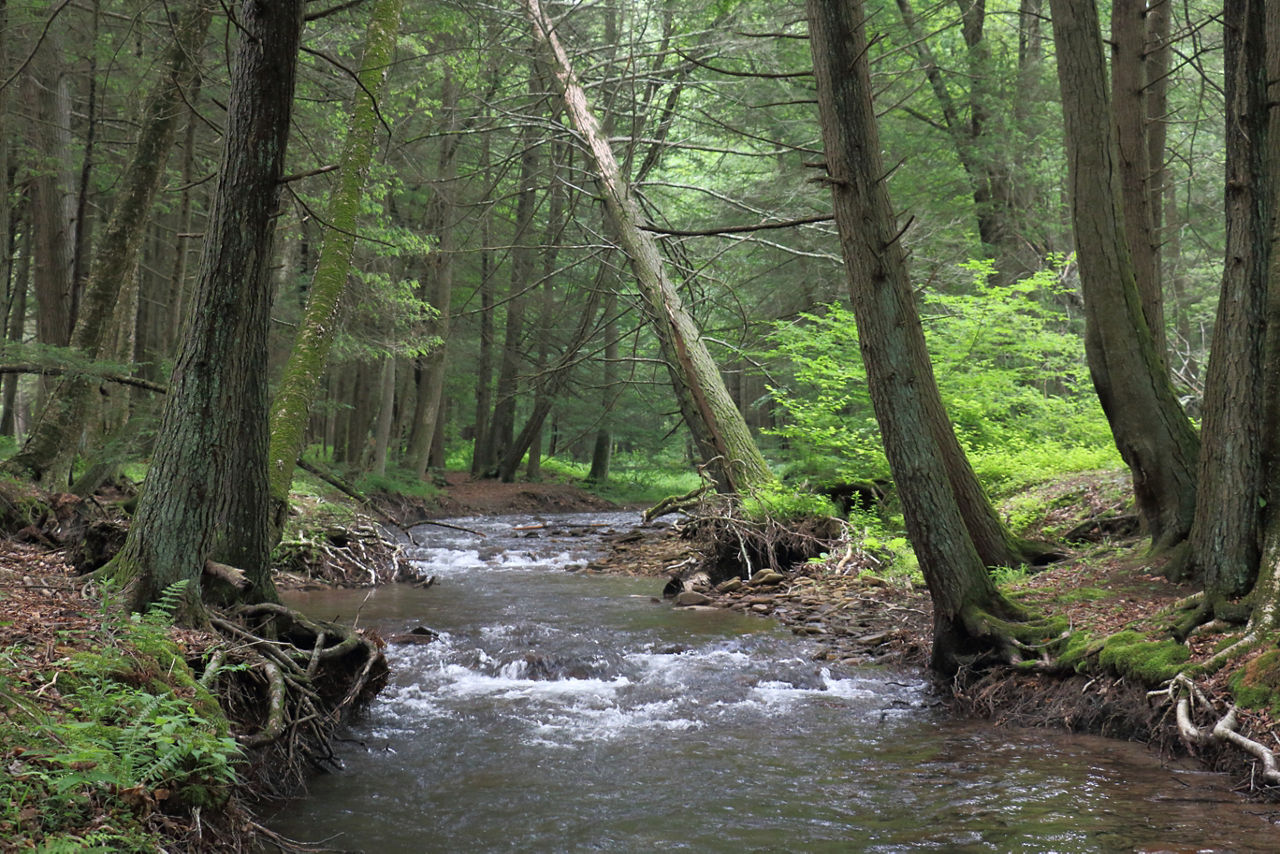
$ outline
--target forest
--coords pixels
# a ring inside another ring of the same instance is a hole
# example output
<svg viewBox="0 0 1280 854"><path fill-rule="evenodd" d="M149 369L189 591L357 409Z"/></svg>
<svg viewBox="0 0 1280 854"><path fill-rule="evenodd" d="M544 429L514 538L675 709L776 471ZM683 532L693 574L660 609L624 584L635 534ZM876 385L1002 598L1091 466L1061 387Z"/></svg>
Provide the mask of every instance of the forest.
<svg viewBox="0 0 1280 854"><path fill-rule="evenodd" d="M761 518L796 531L825 516L885 548L886 560L929 590L929 668L944 677L994 668L1025 674L1075 673L1119 653L1001 583L1063 559L1062 532L1030 527L1018 495L1081 473L1123 472L1134 563L1186 592L1134 655L1157 658L1209 634L1218 647L1188 665L1156 670L1188 748L1227 743L1257 765L1264 785L1280 784L1274 752L1204 701L1201 684L1249 669L1261 709L1280 703L1280 430L1280 258L1271 257L1280 177L1280 8L1255 0L942 0L690 0L458 3L447 0L168 0L0 0L0 323L0 482L8 534L31 524L30 495L122 505L128 525L92 574L129 609L250 641L286 635L302 658L245 657L277 699L329 662L347 661L346 706L378 682L378 645L359 633L304 618L280 604L272 562L302 494L328 481L349 492L429 501L455 472L500 483L572 482L617 502L730 508L723 536L739 536ZM258 737L275 742L285 723L270 717Z"/></svg>

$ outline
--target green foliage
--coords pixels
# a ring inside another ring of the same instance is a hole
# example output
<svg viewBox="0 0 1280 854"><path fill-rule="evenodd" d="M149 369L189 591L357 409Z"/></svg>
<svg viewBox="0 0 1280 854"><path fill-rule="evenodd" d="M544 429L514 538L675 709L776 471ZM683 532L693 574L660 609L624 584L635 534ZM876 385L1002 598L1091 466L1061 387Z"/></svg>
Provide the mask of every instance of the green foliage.
<svg viewBox="0 0 1280 854"><path fill-rule="evenodd" d="M897 576L904 577L917 584L923 584L923 576L911 545L903 533L902 520L887 520L872 511L855 509L850 512L848 519L852 539L864 553L874 554L879 565L876 573L888 577Z"/></svg>
<svg viewBox="0 0 1280 854"><path fill-rule="evenodd" d="M989 260L962 265L972 278L968 290L947 294L931 291L924 296L921 308L939 387L958 435L980 477L994 490L1012 490L1061 472L1110 467L1117 461L1108 426L1097 404L1086 372L1082 339L1057 304L1061 289L1055 271L1048 270L1007 286L994 284ZM772 432L784 439L807 470L823 470L830 481L865 479L888 474L866 385L852 312L834 303L818 314L803 314L798 321L776 327L768 357L783 359L790 365L791 381L771 388L789 421Z"/></svg>
<svg viewBox="0 0 1280 854"><path fill-rule="evenodd" d="M0 836L10 842L25 841L46 850L153 851L158 845L143 826L143 819L162 802L186 808L222 804L236 780L235 763L240 755L224 715L194 679L166 629L185 591L176 584L148 614L127 616L108 600L103 600L100 647L59 661L47 672L39 671L21 645L0 650L0 746L8 771L0 783ZM12 673L22 673L21 684L11 677ZM110 822L97 820L105 812Z"/></svg>
<svg viewBox="0 0 1280 854"><path fill-rule="evenodd" d="M586 479L591 469L589 463L567 460L557 457L547 458L542 461L543 478L575 484L592 493L612 502L624 505L651 505L669 496L686 494L703 483L697 474L678 461L647 458L637 454L615 454L611 463L609 479L603 483L594 483Z"/></svg>
<svg viewBox="0 0 1280 854"><path fill-rule="evenodd" d="M432 481L418 478L413 473L399 469L388 469L385 474L367 473L352 484L363 494L385 493L430 500L439 493L439 489Z"/></svg>
<svg viewBox="0 0 1280 854"><path fill-rule="evenodd" d="M839 515L830 499L803 489L774 483L755 490L741 501L743 513L749 519L772 519L778 521L795 521L814 517Z"/></svg>

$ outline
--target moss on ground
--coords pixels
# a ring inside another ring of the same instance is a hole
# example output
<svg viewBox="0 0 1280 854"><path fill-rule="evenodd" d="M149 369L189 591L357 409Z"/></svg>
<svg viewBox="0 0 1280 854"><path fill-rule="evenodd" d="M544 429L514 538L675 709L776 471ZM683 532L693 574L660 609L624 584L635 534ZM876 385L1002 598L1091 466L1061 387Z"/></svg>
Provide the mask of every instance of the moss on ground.
<svg viewBox="0 0 1280 854"><path fill-rule="evenodd" d="M1280 714L1280 650L1273 649L1249 661L1230 677L1229 685L1237 705L1249 709L1267 709Z"/></svg>

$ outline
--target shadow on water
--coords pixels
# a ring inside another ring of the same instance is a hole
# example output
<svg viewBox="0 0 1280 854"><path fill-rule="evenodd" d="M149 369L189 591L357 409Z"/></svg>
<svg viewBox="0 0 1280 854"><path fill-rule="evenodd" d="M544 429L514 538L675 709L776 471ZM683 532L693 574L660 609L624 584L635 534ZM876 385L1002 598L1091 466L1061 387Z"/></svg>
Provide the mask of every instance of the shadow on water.
<svg viewBox="0 0 1280 854"><path fill-rule="evenodd" d="M637 524L634 513L454 520L488 536L425 527L415 532L422 572L438 582L426 591L402 585L375 591L320 591L292 596L290 602L324 618L354 618L388 635L422 625L441 633L435 643L392 648L393 682L350 735L341 772L314 779L310 797L288 804L271 825L289 837L371 852L578 851L1064 851L1280 851L1280 830L1271 825L1268 808L1243 802L1216 776L1165 764L1139 745L1043 732L998 730L948 719L919 675L871 668L836 670L811 661L813 646L766 621L725 611L678 611L653 600L658 580L587 576L564 570L589 560L600 534Z"/></svg>

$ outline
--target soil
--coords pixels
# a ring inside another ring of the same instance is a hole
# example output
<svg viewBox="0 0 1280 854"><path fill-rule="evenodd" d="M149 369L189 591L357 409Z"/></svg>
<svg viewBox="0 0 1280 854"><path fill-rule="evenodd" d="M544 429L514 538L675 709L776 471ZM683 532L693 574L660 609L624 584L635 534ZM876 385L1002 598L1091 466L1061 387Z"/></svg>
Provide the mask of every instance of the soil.
<svg viewBox="0 0 1280 854"><path fill-rule="evenodd" d="M547 482L535 483L506 483L493 479L472 478L467 472L449 472L444 475L444 483L441 493L434 498L423 500L380 498L379 503L404 523L411 523L415 520L453 517L548 512L564 513L595 510L615 509L616 505L571 484Z"/></svg>

